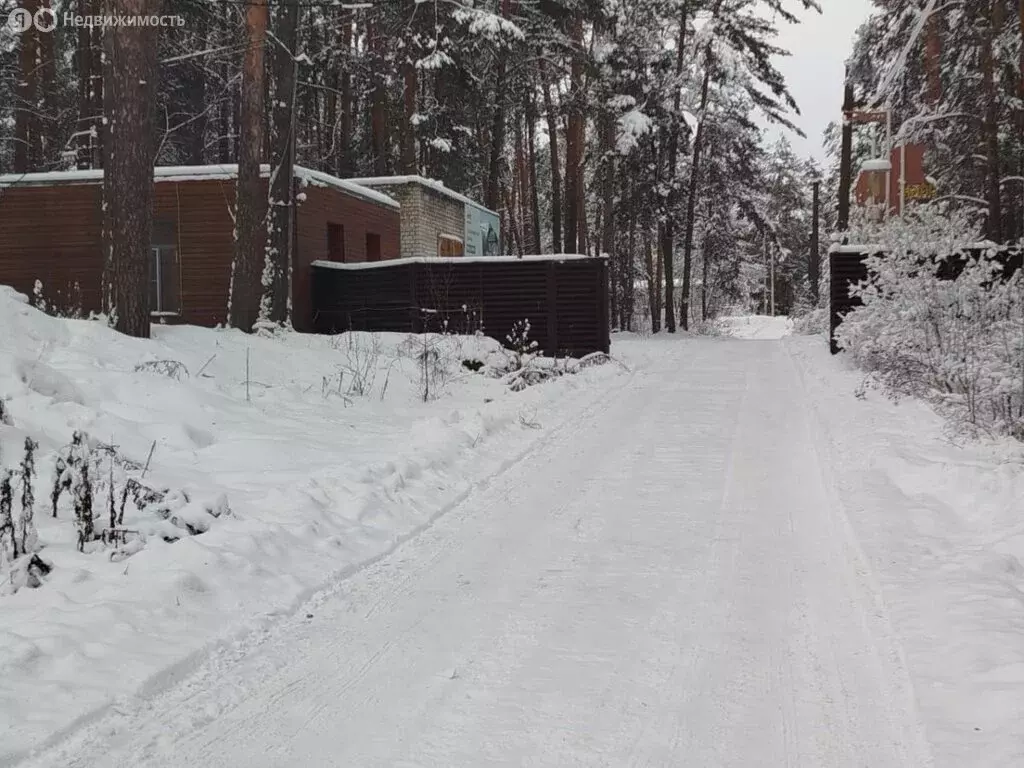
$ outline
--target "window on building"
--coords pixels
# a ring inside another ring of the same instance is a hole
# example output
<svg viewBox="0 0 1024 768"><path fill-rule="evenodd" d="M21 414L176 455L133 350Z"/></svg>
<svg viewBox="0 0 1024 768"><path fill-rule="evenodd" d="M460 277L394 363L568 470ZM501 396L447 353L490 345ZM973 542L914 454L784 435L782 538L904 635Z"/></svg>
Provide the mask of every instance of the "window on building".
<svg viewBox="0 0 1024 768"><path fill-rule="evenodd" d="M442 234L439 237L438 250L438 255L445 258L452 257L461 257L464 253L463 243L461 238L448 235Z"/></svg>
<svg viewBox="0 0 1024 768"><path fill-rule="evenodd" d="M151 246L150 281L150 313L161 315L173 315L180 314L181 304L180 268L176 227L172 220L158 220L154 222Z"/></svg>
<svg viewBox="0 0 1024 768"><path fill-rule="evenodd" d="M375 262L380 261L382 257L381 252L381 236L375 233L367 232L366 237L366 261L371 262Z"/></svg>
<svg viewBox="0 0 1024 768"><path fill-rule="evenodd" d="M343 225L335 223L327 223L327 257L329 261L341 262L345 262L345 234Z"/></svg>

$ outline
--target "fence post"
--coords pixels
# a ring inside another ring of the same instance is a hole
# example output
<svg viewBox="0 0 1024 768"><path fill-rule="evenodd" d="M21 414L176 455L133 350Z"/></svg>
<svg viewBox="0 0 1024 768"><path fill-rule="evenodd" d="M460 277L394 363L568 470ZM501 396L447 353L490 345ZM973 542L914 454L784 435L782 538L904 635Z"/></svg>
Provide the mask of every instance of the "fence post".
<svg viewBox="0 0 1024 768"><path fill-rule="evenodd" d="M422 319L419 305L417 299L417 289L418 275L420 264L414 261L408 264L409 272L409 309L411 324L411 333L415 334L421 332L420 328Z"/></svg>
<svg viewBox="0 0 1024 768"><path fill-rule="evenodd" d="M546 278L547 340L546 344L548 349L544 350L548 355L555 356L559 354L557 298L557 263L553 260L549 260L547 264Z"/></svg>
<svg viewBox="0 0 1024 768"><path fill-rule="evenodd" d="M609 285L608 262L607 258L600 257L597 271L599 304L598 317L599 324L598 332L604 354L610 354L610 337L609 304L610 298Z"/></svg>

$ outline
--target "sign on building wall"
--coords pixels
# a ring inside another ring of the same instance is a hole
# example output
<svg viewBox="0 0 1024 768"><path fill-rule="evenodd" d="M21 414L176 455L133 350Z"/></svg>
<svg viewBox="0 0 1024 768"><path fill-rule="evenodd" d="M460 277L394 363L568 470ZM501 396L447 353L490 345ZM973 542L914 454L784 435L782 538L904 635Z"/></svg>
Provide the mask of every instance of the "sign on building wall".
<svg viewBox="0 0 1024 768"><path fill-rule="evenodd" d="M483 208L469 204L465 204L465 256L500 256L500 222L497 214Z"/></svg>
<svg viewBox="0 0 1024 768"><path fill-rule="evenodd" d="M908 206L916 202L933 199L937 190L926 175L924 168L925 149L923 145L915 144L906 144L892 149L888 163L881 161L872 161L867 164L858 177L855 188L855 198L859 206L870 205L883 206L888 199L890 211L898 216L901 212L904 201ZM886 181L888 175L888 198L886 194ZM905 172L901 170L905 159L906 166ZM901 186L904 190L901 198Z"/></svg>

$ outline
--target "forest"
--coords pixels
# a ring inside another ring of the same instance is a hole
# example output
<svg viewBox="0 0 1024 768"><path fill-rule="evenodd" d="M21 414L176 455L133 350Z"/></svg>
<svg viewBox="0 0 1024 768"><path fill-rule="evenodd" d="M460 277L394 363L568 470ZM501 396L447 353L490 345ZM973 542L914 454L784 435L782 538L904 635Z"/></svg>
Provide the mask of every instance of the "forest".
<svg viewBox="0 0 1024 768"><path fill-rule="evenodd" d="M825 131L825 167L796 155L786 138L766 142L766 126L800 134L793 121L799 110L779 69L778 29L821 9L816 0L382 0L354 3L264 0L22 0L22 7L95 17L105 14L165 14L181 21L167 26L66 26L0 36L0 170L18 173L104 166L111 197L105 215L121 221L120 202L145 207L152 165L239 164L231 324L249 329L260 319L284 323L287 244L282 223L290 202L286 183L261 196L256 182L260 162L281 170L295 163L344 177L418 174L433 178L501 213L503 249L510 255L559 252L609 256L613 328L673 331L698 327L724 311L799 313L819 303L822 261L837 218L842 119ZM1018 240L1024 230L1024 51L1024 0L875 0L875 11L856 34L848 75L858 104L889 109L896 139L926 143L929 168L945 203L983 216L992 241ZM147 235L148 217L132 215L110 235L108 312L123 331L145 336L146 314L123 282L139 271L131 265ZM879 130L859 125L851 138L853 166L881 152ZM821 203L822 233L818 238L812 213L816 197Z"/></svg>

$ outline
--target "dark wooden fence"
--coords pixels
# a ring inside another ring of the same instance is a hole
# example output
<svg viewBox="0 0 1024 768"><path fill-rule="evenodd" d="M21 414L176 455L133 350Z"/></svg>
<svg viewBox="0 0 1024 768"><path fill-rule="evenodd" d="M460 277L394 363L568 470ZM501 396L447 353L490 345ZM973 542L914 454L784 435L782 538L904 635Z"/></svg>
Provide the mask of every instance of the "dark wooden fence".
<svg viewBox="0 0 1024 768"><path fill-rule="evenodd" d="M836 330L847 313L861 304L860 300L849 295L850 287L868 278L868 270L865 261L868 254L867 247L846 245L832 251L829 258L830 276L830 326L829 341L832 354L838 353L839 349L835 336ZM939 279L954 280L960 275L970 259L978 256L984 250L980 247L953 254L942 260L937 273ZM998 251L996 258L1003 264L1003 277L1010 277L1021 268L1024 252L1019 249L1009 248Z"/></svg>
<svg viewBox="0 0 1024 768"><path fill-rule="evenodd" d="M505 345L515 323L529 320L531 338L545 354L580 356L610 349L607 262L602 258L554 256L548 257L465 259L402 259L370 265L313 262L312 293L315 329L324 334L350 330L416 333L448 330L453 333L472 333L479 330Z"/></svg>

